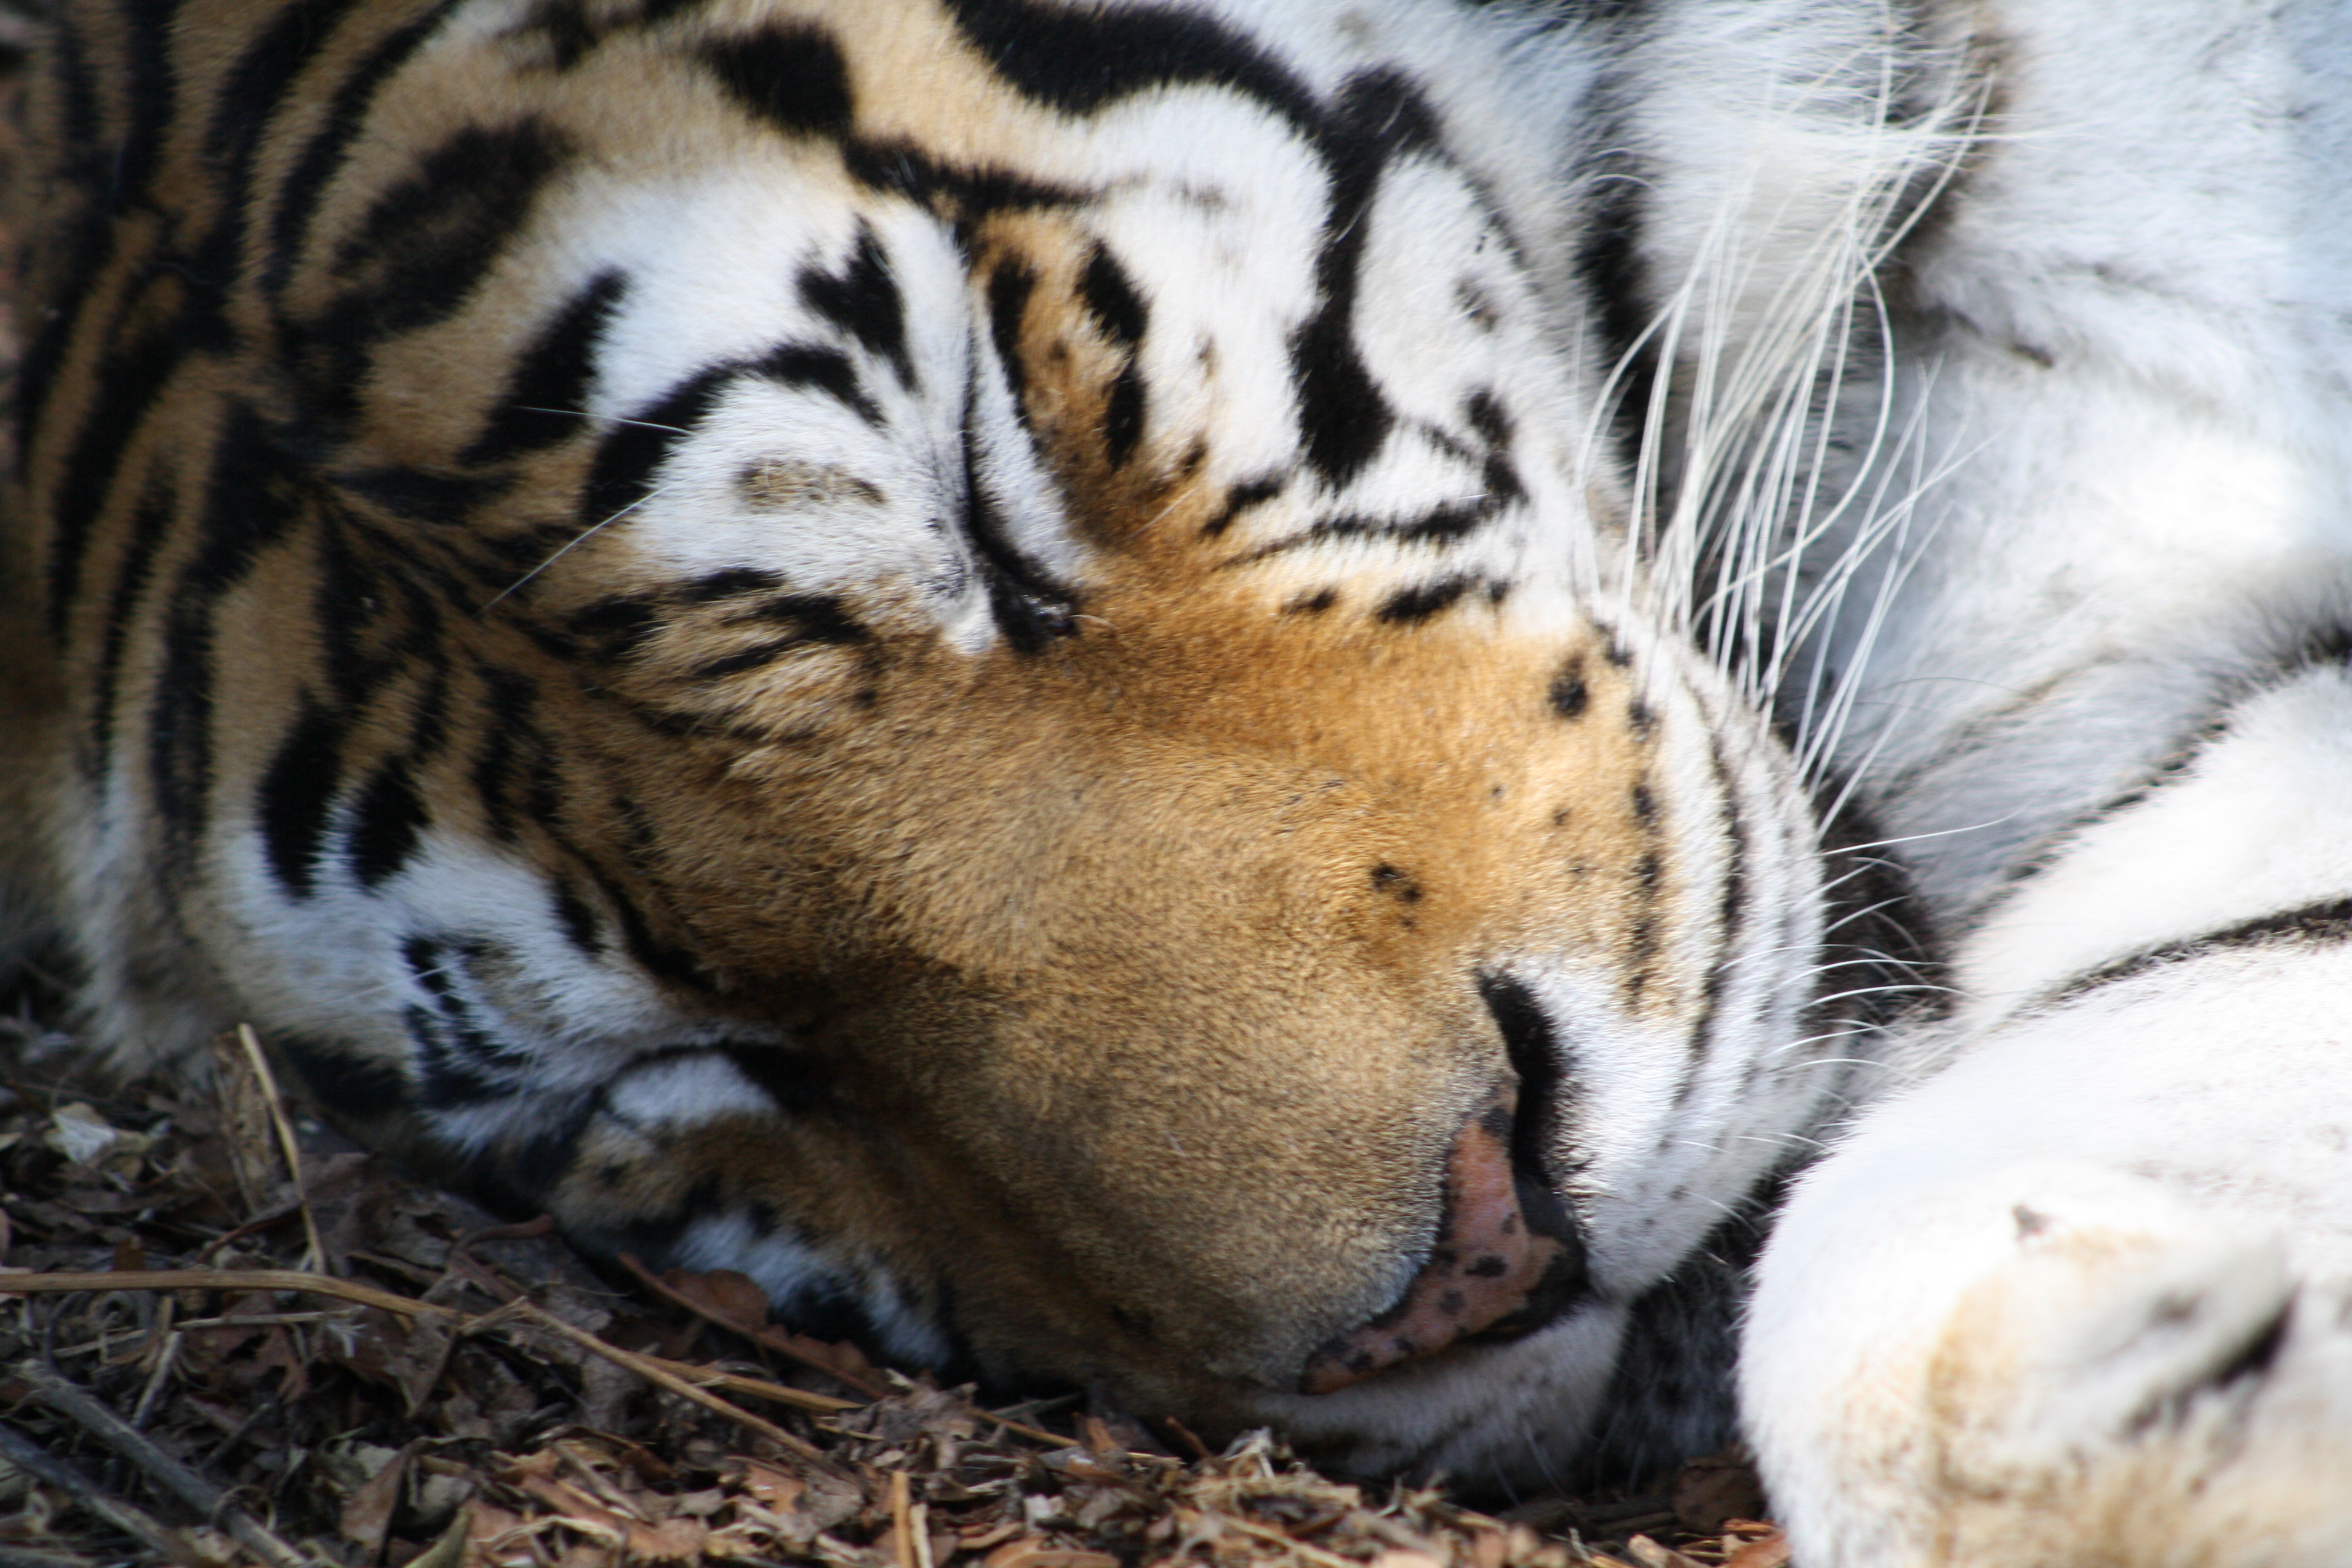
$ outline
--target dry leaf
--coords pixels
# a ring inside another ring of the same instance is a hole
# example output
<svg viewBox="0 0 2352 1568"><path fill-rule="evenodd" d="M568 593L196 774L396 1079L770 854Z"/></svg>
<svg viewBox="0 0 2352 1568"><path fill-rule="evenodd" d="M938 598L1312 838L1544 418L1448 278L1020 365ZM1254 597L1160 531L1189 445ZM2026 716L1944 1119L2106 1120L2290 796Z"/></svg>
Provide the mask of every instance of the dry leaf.
<svg viewBox="0 0 2352 1568"><path fill-rule="evenodd" d="M1696 1532L1710 1534L1720 1531L1730 1518L1753 1518L1764 1510L1763 1487L1743 1452L1735 1448L1712 1456L1688 1460L1678 1469L1671 1488L1671 1503L1681 1527Z"/></svg>
<svg viewBox="0 0 2352 1568"><path fill-rule="evenodd" d="M1056 1548L1033 1538L1034 1542L1016 1542L998 1549L983 1560L983 1568L1118 1568L1118 1559L1108 1553L1077 1549Z"/></svg>
<svg viewBox="0 0 2352 1568"><path fill-rule="evenodd" d="M689 1562L699 1556L709 1531L707 1527L693 1519L673 1518L651 1525L633 1523L625 1532L626 1550L633 1559L660 1562Z"/></svg>
<svg viewBox="0 0 2352 1568"><path fill-rule="evenodd" d="M45 1142L49 1148L75 1163L123 1174L134 1173L141 1160L155 1143L152 1137L115 1127L89 1104L74 1101L53 1111Z"/></svg>
<svg viewBox="0 0 2352 1568"><path fill-rule="evenodd" d="M1782 1568L1790 1558L1790 1547L1785 1533L1774 1528L1770 1533L1748 1542L1726 1560L1724 1568Z"/></svg>
<svg viewBox="0 0 2352 1568"><path fill-rule="evenodd" d="M350 1493L340 1517L338 1530L345 1539L372 1551L379 1546L398 1506L410 1461L425 1441L419 1438L398 1451L373 1450L386 1456L373 1476Z"/></svg>
<svg viewBox="0 0 2352 1568"><path fill-rule="evenodd" d="M260 1212L285 1175L284 1155L275 1133L268 1098L238 1037L233 1031L214 1038L211 1052L220 1136L242 1202L247 1214Z"/></svg>
<svg viewBox="0 0 2352 1568"><path fill-rule="evenodd" d="M1644 1534L1635 1534L1627 1541L1626 1549L1641 1568L1703 1568L1695 1559L1664 1545Z"/></svg>
<svg viewBox="0 0 2352 1568"><path fill-rule="evenodd" d="M661 1276L662 1283L705 1312L751 1337L768 1324L770 1305L767 1292L748 1276L735 1270L719 1269L696 1273L674 1268Z"/></svg>

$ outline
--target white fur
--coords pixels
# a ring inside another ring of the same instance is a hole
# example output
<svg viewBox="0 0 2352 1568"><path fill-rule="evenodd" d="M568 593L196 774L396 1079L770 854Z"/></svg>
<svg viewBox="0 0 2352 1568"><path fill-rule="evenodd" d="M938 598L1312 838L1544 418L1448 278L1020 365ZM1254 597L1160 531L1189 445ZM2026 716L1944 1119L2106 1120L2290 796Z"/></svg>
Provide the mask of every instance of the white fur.
<svg viewBox="0 0 2352 1568"><path fill-rule="evenodd" d="M1782 608L1784 692L1815 747L1885 829L1954 952L1948 1001L1883 1044L1886 1089L1791 1198L1763 1263L1743 1352L1743 1405L1769 1486L1807 1568L2008 1562L2301 1563L2352 1562L2352 1335L2343 1317L2352 1240L2343 1153L2352 1119L2352 950L2326 930L2194 949L2200 938L2352 895L2352 684L2338 663L2297 667L2294 648L2352 605L2352 14L2333 0L2275 5L2023 0L1956 20L1982 29L1979 139L1906 247L1881 359L1864 338L1835 393L1821 531ZM1838 158L1812 169L1816 207L1856 182ZM1812 591L1832 610L1814 627L1792 611Z"/></svg>

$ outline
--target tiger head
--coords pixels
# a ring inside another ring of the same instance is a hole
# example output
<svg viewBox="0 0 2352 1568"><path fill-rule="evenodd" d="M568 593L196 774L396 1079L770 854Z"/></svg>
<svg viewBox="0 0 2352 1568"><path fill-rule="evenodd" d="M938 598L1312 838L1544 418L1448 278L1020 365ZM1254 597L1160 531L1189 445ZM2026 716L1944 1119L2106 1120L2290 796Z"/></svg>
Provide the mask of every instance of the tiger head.
<svg viewBox="0 0 2352 1568"><path fill-rule="evenodd" d="M153 493L197 529L233 505L252 554L208 600L208 808L188 816L168 765L125 767L165 827L163 923L209 967L184 990L269 1027L330 1109L619 1253L753 1275L791 1322L963 1375L1073 1383L1217 1433L1271 1419L1352 1463L1509 1472L1571 1447L1597 1401L1626 1313L1769 1169L1829 1086L1798 1037L1818 931L1811 829L1788 766L1724 681L1648 615L1566 265L1575 226L1535 172L1473 155L1475 113L1415 74L1412 17L1279 16L1255 38L1203 18L966 5L759 5L678 17L483 0L415 24L390 6L322 43L323 58L384 61L362 110L282 101L252 141L269 198L220 298L158 266L142 321L181 321L187 343L147 415L205 432L204 453L127 436L87 577ZM81 400L53 391L37 411L25 482L37 508L60 509ZM185 223L120 243L192 246L238 213L193 180ZM54 386L105 373L88 346L65 352ZM230 47L187 58L191 80L237 68Z"/></svg>

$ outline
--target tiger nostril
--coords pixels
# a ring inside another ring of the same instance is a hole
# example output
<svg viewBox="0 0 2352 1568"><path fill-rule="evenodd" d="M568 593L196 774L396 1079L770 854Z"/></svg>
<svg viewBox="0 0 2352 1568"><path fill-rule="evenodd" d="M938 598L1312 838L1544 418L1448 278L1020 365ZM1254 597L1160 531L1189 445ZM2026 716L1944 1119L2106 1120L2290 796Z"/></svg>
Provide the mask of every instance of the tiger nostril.
<svg viewBox="0 0 2352 1568"><path fill-rule="evenodd" d="M1519 1085L1509 1131L1510 1158L1521 1210L1530 1229L1553 1238L1573 1252L1578 1280L1583 1277L1583 1248L1572 1216L1560 1198L1551 1173L1549 1148L1554 1124L1562 1109L1564 1061L1549 1016L1525 984L1507 974L1488 973L1478 976L1478 991L1495 1021Z"/></svg>
<svg viewBox="0 0 2352 1568"><path fill-rule="evenodd" d="M1491 1341L1520 1337L1556 1319L1585 1293L1586 1279L1582 1239L1546 1175L1542 1143L1554 1106L1546 1092L1559 1078L1542 1013L1523 986L1504 977L1481 977L1481 992L1501 1027L1520 1082L1502 1088L1464 1124L1447 1162L1444 1217L1428 1258L1393 1306L1359 1328L1323 1345L1307 1360L1299 1386L1307 1394L1333 1392L1383 1370L1469 1339Z"/></svg>

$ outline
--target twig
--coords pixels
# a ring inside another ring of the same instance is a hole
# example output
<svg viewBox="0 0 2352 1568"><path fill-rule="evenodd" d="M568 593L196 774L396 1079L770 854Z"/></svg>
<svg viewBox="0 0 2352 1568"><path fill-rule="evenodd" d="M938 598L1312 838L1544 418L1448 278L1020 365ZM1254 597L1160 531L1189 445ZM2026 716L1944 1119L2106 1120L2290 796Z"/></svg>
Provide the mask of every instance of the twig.
<svg viewBox="0 0 2352 1568"><path fill-rule="evenodd" d="M887 1397L887 1391L803 1350L767 1326L749 1324L716 1311L681 1293L653 1274L633 1253L621 1253L618 1259L646 1289L695 1316L799 1362L866 1395L869 1401Z"/></svg>
<svg viewBox="0 0 2352 1568"><path fill-rule="evenodd" d="M0 1545L0 1568L94 1568L90 1559L81 1556Z"/></svg>
<svg viewBox="0 0 2352 1568"><path fill-rule="evenodd" d="M834 1462L814 1445L761 1418L719 1399L672 1372L656 1359L621 1350L526 1301L510 1304L517 1316L564 1337L587 1351L758 1434L799 1457L835 1470Z"/></svg>
<svg viewBox="0 0 2352 1568"><path fill-rule="evenodd" d="M0 1425L0 1458L72 1497L80 1506L163 1557L183 1564L196 1565L201 1561L185 1540L135 1506L105 1493L76 1467L55 1456L5 1425Z"/></svg>
<svg viewBox="0 0 2352 1568"><path fill-rule="evenodd" d="M0 1296L86 1290L145 1290L301 1291L349 1300L412 1318L422 1315L463 1319L467 1315L457 1310L403 1297L357 1282L327 1275L290 1269L187 1269L182 1270L90 1271L47 1271L36 1273L0 1273Z"/></svg>
<svg viewBox="0 0 2352 1568"><path fill-rule="evenodd" d="M269 1390L242 1415L219 1441L202 1457L201 1462L205 1465L215 1463L230 1454L256 1427L271 1415L281 1412L282 1408L275 1392Z"/></svg>
<svg viewBox="0 0 2352 1568"><path fill-rule="evenodd" d="M242 1545L276 1568L309 1568L310 1561L227 1498L219 1487L161 1447L79 1386L42 1364L37 1358L27 1357L11 1368L13 1375L28 1386L38 1400L138 1467L151 1479L207 1521L216 1521Z"/></svg>
<svg viewBox="0 0 2352 1568"><path fill-rule="evenodd" d="M309 1264L325 1272L330 1265L307 1194L297 1138L286 1112L275 1079L257 1036L249 1025L239 1024L236 1032L262 1089L288 1167L289 1180L301 1212L310 1254Z"/></svg>
<svg viewBox="0 0 2352 1568"><path fill-rule="evenodd" d="M732 1373L696 1367L663 1358L646 1356L647 1360L708 1387L720 1388L822 1415L830 1415L862 1407L861 1402L836 1398Z"/></svg>
<svg viewBox="0 0 2352 1568"><path fill-rule="evenodd" d="M134 1428L144 1426L175 1363L183 1341L181 1332L167 1329L160 1331L167 1335L154 1367L136 1405L130 1423ZM163 1304L167 1313L174 1299L167 1296Z"/></svg>
<svg viewBox="0 0 2352 1568"><path fill-rule="evenodd" d="M897 1568L918 1568L913 1543L913 1522L911 1519L909 1478L905 1470L891 1471L889 1485L888 1502L892 1521L892 1535Z"/></svg>
<svg viewBox="0 0 2352 1568"><path fill-rule="evenodd" d="M202 1247L194 1256L199 1266L207 1263L224 1248L251 1235L266 1230L307 1212L306 1203L289 1200L215 1237Z"/></svg>
<svg viewBox="0 0 2352 1568"><path fill-rule="evenodd" d="M1321 1564L1326 1568L1363 1568L1362 1563L1315 1546L1274 1528L1260 1525L1230 1513L1211 1510L1207 1514L1221 1525L1289 1549L1310 1561Z"/></svg>

